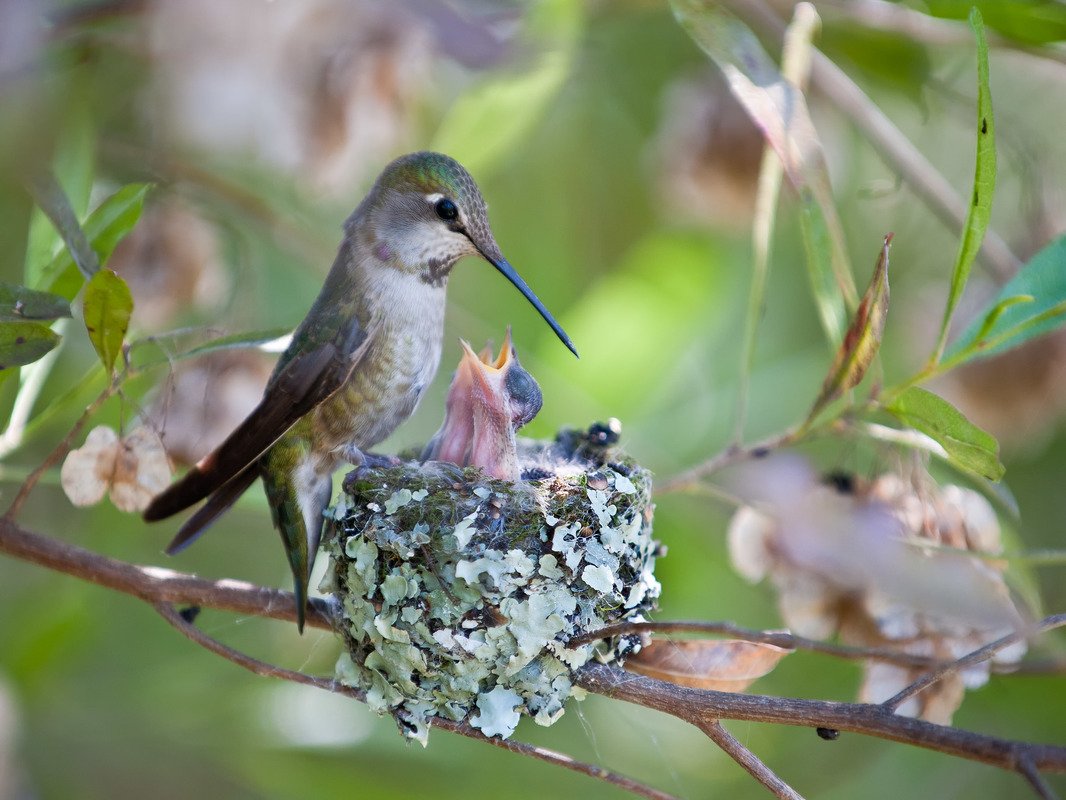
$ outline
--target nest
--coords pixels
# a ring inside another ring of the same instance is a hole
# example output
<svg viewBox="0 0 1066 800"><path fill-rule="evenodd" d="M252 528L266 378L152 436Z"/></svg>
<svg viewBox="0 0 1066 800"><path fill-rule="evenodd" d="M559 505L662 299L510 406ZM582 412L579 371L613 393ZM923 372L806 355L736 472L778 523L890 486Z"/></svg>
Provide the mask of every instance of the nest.
<svg viewBox="0 0 1066 800"><path fill-rule="evenodd" d="M640 638L626 635L570 648L568 640L623 620L641 620L654 606L661 589L653 574L655 558L664 552L652 538L651 475L612 447L618 431L596 424L586 433L563 431L554 442L521 442L518 451L523 480L514 483L487 478L480 469L430 461L349 474L335 508L325 543L331 562L322 588L336 596L340 605L338 625L348 648L337 665L339 681L364 690L371 708L393 714L404 734L425 744L433 717L467 721L488 736L510 736L523 713L548 726L562 716L566 699L577 693L571 673L593 658L608 663L640 648Z"/></svg>

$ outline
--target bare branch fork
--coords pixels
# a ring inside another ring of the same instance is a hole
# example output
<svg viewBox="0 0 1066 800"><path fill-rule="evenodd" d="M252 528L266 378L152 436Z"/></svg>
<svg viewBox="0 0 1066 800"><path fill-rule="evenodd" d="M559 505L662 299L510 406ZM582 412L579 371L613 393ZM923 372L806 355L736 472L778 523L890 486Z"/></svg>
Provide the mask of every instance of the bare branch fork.
<svg viewBox="0 0 1066 800"><path fill-rule="evenodd" d="M574 683L592 692L669 713L698 727L777 797L794 798L800 796L722 728L719 720L730 719L849 731L917 746L1019 772L1042 796L1052 796L1040 772L1066 773L1066 747L1009 740L898 716L888 706L794 699L692 689L631 674L617 668L595 665L578 670ZM0 552L134 596L152 605L169 623L198 644L258 674L290 680L362 699L361 694L332 680L284 670L256 660L206 636L177 612L175 605L193 605L294 622L295 608L291 593L234 580L210 581L168 569L131 564L26 530L9 517L0 518ZM666 799L669 795L597 766L578 762L565 755L519 743L487 738L468 726L439 720L436 726L596 777L644 797ZM307 624L320 629L333 627L327 604L320 601L309 610ZM956 663L955 669L994 654L992 645ZM1066 617L1046 620L1043 628L1066 622ZM942 665L935 679L953 669Z"/></svg>

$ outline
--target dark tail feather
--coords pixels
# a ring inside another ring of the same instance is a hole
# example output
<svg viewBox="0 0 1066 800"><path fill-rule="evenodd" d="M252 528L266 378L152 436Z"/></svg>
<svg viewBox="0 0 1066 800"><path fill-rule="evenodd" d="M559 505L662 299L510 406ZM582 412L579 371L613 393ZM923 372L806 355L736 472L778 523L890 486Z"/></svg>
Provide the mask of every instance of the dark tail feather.
<svg viewBox="0 0 1066 800"><path fill-rule="evenodd" d="M143 518L149 522L165 519L190 507L214 492L223 492L228 485L238 480L242 473L235 475L227 483L222 483L214 468L215 454L213 454L187 473L182 478L154 497L143 513Z"/></svg>
<svg viewBox="0 0 1066 800"><path fill-rule="evenodd" d="M259 475L258 463L253 463L213 493L205 504L184 523L165 551L169 555L174 555L190 545L222 514L230 508Z"/></svg>

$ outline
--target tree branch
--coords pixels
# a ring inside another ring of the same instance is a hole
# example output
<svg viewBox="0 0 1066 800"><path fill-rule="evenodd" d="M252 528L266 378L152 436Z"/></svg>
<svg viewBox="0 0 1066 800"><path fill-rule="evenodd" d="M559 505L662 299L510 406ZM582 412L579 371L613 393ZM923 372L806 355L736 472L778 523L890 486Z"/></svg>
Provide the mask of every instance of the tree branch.
<svg viewBox="0 0 1066 800"><path fill-rule="evenodd" d="M694 633L726 635L742 640L766 644L790 650L804 650L849 660L861 660L880 661L910 668L934 668L946 666L953 663L927 656L908 653L888 648L864 647L841 645L800 636L787 631L766 631L742 627L730 622L690 621L670 621L666 622L624 622L615 624L575 637L567 643L571 647L624 634L657 633Z"/></svg>
<svg viewBox="0 0 1066 800"><path fill-rule="evenodd" d="M1038 771L1066 772L1066 747L1014 741L938 725L897 715L878 705L794 699L691 689L631 674L614 667L590 664L574 673L575 684L593 692L671 714L704 730L721 718L850 731L928 749L1038 777ZM195 627L185 622L171 606L178 604L201 606L295 622L295 606L292 593L232 580L209 581L168 569L130 564L30 532L8 517L0 518L0 552L134 596L152 605L172 624L203 646L259 674L282 677L333 691L341 691L332 680L307 676L297 678L274 666L265 665L216 642L212 644ZM544 759L622 785L630 779L609 775L598 767L579 764L558 753ZM332 628L327 603L319 601L309 609L307 624L319 628ZM481 735L438 719L436 726L482 739ZM522 753L527 746L490 739L489 743ZM667 798L645 787L643 797ZM641 785L632 782L631 791Z"/></svg>
<svg viewBox="0 0 1066 800"><path fill-rule="evenodd" d="M900 716L873 704L831 702L692 689L598 665L590 665L578 670L575 683L589 691L662 711L699 727L712 719L733 719L849 731L924 748L1016 771L1021 758L1028 757L1037 770L1066 773L1066 747L1008 740Z"/></svg>
<svg viewBox="0 0 1066 800"><path fill-rule="evenodd" d="M15 518L45 472L60 462L70 451L76 438L91 418L116 391L122 378L115 377L108 386L84 411L67 434L48 455L37 468L33 470L20 487L10 506L5 513L6 518Z"/></svg>
<svg viewBox="0 0 1066 800"><path fill-rule="evenodd" d="M1047 617L1029 628L1006 635L953 661L935 668L917 679L895 695L879 704L886 709L893 712L903 703L938 681L949 675L992 658L998 652L1021 641L1052 629L1066 625L1066 613Z"/></svg>
<svg viewBox="0 0 1066 800"><path fill-rule="evenodd" d="M207 635L184 617L170 603L158 602L152 605L167 622L192 641L210 651L258 675L286 680L339 694L365 703L365 693L335 680L311 675L275 666L252 657L226 645ZM678 800L674 796L657 790L619 774L595 765L579 761L559 752L526 743L486 736L477 729L466 724L444 719L435 719L433 726L517 753L548 762L606 782L649 800Z"/></svg>
<svg viewBox="0 0 1066 800"><path fill-rule="evenodd" d="M770 770L756 755L742 744L725 729L718 720L710 720L697 726L713 741L761 784L782 800L803 800L802 796Z"/></svg>
<svg viewBox="0 0 1066 800"><path fill-rule="evenodd" d="M775 450L795 444L803 437L807 437L817 432L812 429L802 430L794 428L766 438L750 445L744 446L734 444L699 464L661 482L655 490L656 496L689 490L699 485L701 480L728 466L750 459L763 457Z"/></svg>

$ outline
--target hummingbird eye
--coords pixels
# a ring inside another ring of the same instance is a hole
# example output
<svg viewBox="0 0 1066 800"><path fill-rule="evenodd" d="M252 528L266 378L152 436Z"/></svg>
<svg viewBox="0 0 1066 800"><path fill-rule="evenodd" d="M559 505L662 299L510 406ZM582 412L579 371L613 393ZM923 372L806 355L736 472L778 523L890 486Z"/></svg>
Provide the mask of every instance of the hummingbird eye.
<svg viewBox="0 0 1066 800"><path fill-rule="evenodd" d="M439 218L450 223L458 218L458 209L456 205L451 199L445 197L438 200L435 204L435 210Z"/></svg>

